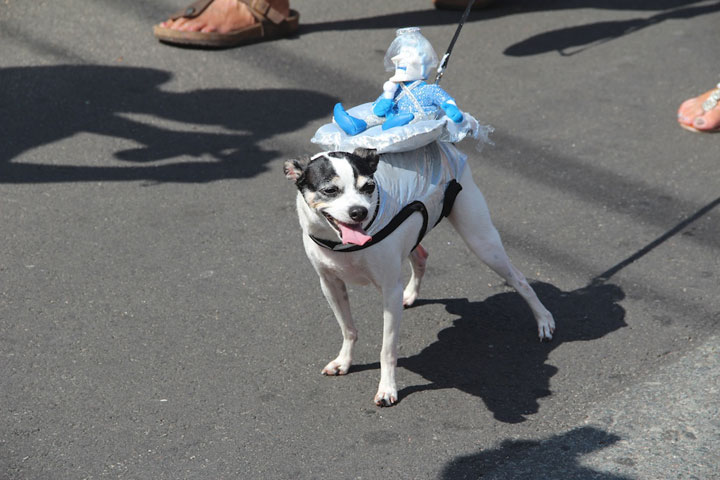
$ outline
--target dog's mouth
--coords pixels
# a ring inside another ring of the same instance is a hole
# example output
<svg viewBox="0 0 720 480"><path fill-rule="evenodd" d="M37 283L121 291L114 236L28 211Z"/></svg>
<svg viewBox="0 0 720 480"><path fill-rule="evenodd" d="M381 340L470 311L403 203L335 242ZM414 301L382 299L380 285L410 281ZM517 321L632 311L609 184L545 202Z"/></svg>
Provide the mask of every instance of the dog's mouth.
<svg viewBox="0 0 720 480"><path fill-rule="evenodd" d="M341 238L343 244L353 244L361 246L372 240L372 237L367 234L363 229L361 223L354 224L350 224L339 221L327 213L326 212L322 212L325 217L328 221L338 232Z"/></svg>

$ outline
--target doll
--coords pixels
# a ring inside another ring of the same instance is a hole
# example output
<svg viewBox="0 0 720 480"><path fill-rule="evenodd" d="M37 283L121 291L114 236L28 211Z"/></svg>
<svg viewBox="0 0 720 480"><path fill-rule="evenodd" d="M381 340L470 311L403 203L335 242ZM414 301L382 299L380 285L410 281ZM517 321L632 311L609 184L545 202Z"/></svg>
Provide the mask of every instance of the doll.
<svg viewBox="0 0 720 480"><path fill-rule="evenodd" d="M433 48L417 27L399 29L385 56L385 66L387 71L394 71L394 75L383 85L383 94L373 103L372 114L362 119L348 114L340 103L336 104L334 110L334 120L345 133L352 136L363 132L373 126L381 124L383 130L406 125L414 121L439 118L443 113L455 123L463 122L463 115L457 106L454 99L438 85L426 83L430 70L438 65L438 58Z"/></svg>
<svg viewBox="0 0 720 480"><path fill-rule="evenodd" d="M434 141L456 143L469 136L478 140L477 148L491 142L488 137L493 127L480 124L470 113L460 111L454 99L436 84L425 82L438 63L438 57L427 39L421 35L419 27L398 29L395 38L386 52L384 62L386 70L394 73L383 86L383 92L376 101L355 106L346 111L340 103L335 105L333 122L324 125L317 130L310 142L320 145L323 149L350 152L357 148L375 149L378 153L403 152L423 147Z"/></svg>

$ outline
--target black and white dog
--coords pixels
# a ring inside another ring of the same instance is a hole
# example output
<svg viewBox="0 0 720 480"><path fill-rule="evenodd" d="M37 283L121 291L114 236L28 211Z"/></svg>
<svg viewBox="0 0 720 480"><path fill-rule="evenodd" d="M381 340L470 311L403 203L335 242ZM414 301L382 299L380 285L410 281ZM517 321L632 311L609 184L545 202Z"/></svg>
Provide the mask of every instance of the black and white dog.
<svg viewBox="0 0 720 480"><path fill-rule="evenodd" d="M403 306L410 306L417 298L428 255L419 242L423 235L445 215L473 252L521 295L529 305L536 319L540 340L551 340L555 327L553 316L542 304L521 272L512 265L492 224L484 197L474 182L464 155L449 144L433 143L414 152L378 155L374 150L358 149L353 153L329 152L285 162L284 169L286 177L294 181L298 189L297 207L306 253L319 276L322 290L342 330L343 342L338 356L324 367L322 374L343 376L350 369L357 332L351 315L346 283L373 284L381 290L383 298L384 322L379 390L373 399L378 406L392 406L398 399L395 375L399 329ZM402 263L407 257L411 262L411 279L403 290ZM400 181L397 176L410 177Z"/></svg>

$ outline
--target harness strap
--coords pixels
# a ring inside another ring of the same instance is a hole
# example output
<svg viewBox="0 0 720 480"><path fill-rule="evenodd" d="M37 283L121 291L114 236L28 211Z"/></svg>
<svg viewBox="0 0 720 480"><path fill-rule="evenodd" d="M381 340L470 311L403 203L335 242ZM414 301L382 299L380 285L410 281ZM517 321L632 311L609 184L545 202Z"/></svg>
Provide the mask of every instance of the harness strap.
<svg viewBox="0 0 720 480"><path fill-rule="evenodd" d="M402 83L400 83L401 88L403 93L407 95L411 101L418 112L415 118L419 120L432 117L426 113L419 101L412 91L419 83L418 81L409 86L409 87Z"/></svg>
<svg viewBox="0 0 720 480"><path fill-rule="evenodd" d="M405 90L411 90L418 86L422 81L423 80L416 80L408 86L406 86L402 83L399 84L401 87L401 92L397 94L396 98L395 96L395 101L398 101L404 97L407 93Z"/></svg>
<svg viewBox="0 0 720 480"><path fill-rule="evenodd" d="M454 179L451 180L446 188L443 201L443 206L441 215L435 225L439 224L442 218L449 216L452 210L455 201L457 196L462 189L462 185Z"/></svg>
<svg viewBox="0 0 720 480"><path fill-rule="evenodd" d="M318 238L312 235L309 236L316 243L322 247L341 252L351 252L363 249L380 242L390 234L415 212L420 212L423 217L423 224L417 242L419 244L427 229L428 221L428 214L425 205L419 201L414 201L406 206L383 228L378 233L374 235L371 240L363 245L346 244L336 241Z"/></svg>

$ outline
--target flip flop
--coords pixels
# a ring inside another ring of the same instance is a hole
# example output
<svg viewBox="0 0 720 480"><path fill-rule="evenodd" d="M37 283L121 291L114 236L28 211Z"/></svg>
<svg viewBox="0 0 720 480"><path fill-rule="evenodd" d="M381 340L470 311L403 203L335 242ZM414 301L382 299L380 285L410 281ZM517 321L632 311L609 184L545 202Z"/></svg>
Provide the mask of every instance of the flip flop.
<svg viewBox="0 0 720 480"><path fill-rule="evenodd" d="M238 46L292 35L298 30L299 22L299 13L293 10L285 17L263 0L236 0L245 4L257 20L255 24L239 29L224 33L210 32L179 31L164 27L160 24L153 26L154 35L160 42L185 46L225 48ZM199 0L170 16L171 21L180 18L196 18L215 0Z"/></svg>
<svg viewBox="0 0 720 480"><path fill-rule="evenodd" d="M709 95L702 104L703 115L717 107L720 103L720 83L718 83L715 89L711 91ZM691 125L680 122L680 126L684 129L698 133L720 133L720 126L713 129L699 129Z"/></svg>
<svg viewBox="0 0 720 480"><path fill-rule="evenodd" d="M468 0L433 0L433 3L436 9L451 10L465 10L468 4ZM472 8L474 10L485 8L491 5L495 0L476 0Z"/></svg>

